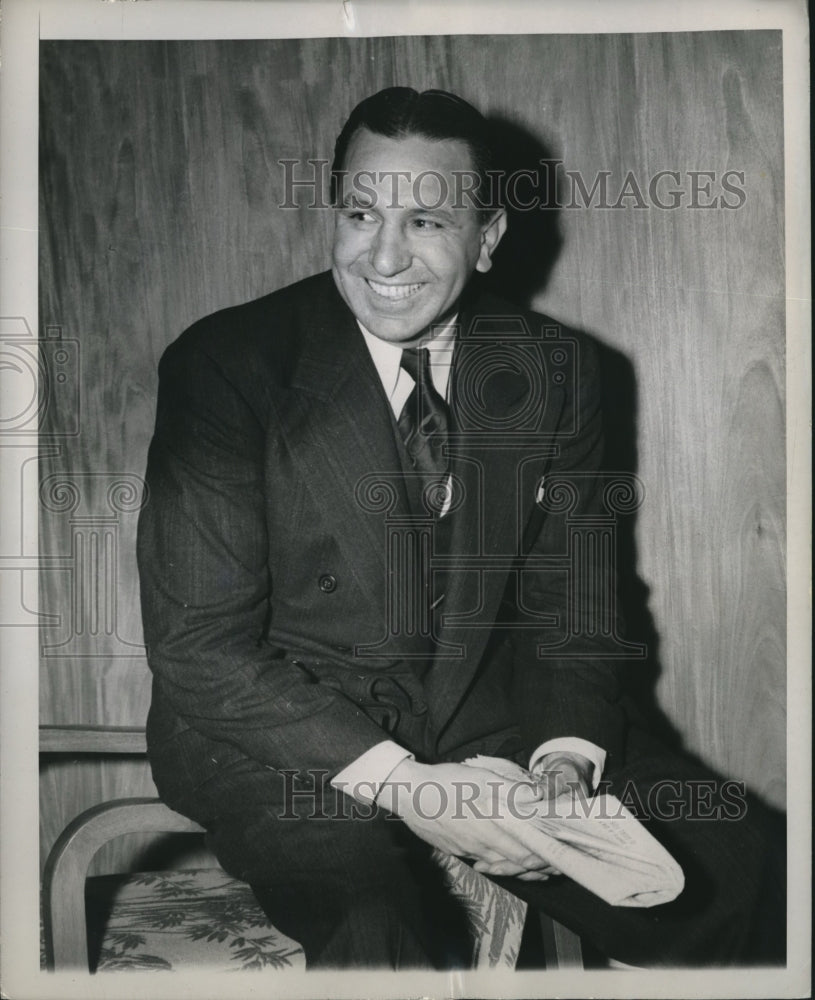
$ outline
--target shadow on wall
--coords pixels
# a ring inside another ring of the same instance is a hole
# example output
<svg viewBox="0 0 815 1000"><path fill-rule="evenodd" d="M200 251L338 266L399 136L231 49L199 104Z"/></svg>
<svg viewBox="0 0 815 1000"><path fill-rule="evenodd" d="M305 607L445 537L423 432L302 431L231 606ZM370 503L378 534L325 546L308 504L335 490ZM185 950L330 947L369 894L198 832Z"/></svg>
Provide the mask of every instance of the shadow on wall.
<svg viewBox="0 0 815 1000"><path fill-rule="evenodd" d="M496 294L527 307L546 289L563 244L559 214L558 179L554 151L521 125L507 118L492 118L491 123L495 149L502 151L499 166L514 188L507 199L508 230L494 257L493 266L482 282ZM655 686L662 670L659 655L660 638L648 606L649 589L637 572L636 513L618 519L618 598L626 629L626 639L647 646L646 660L631 660L625 672L627 690L639 721L652 731L661 741L678 750L682 737L656 702ZM583 330L600 352L606 448L603 467L605 471L638 474L638 389L633 364L626 355ZM537 206L524 209L521 205Z"/></svg>

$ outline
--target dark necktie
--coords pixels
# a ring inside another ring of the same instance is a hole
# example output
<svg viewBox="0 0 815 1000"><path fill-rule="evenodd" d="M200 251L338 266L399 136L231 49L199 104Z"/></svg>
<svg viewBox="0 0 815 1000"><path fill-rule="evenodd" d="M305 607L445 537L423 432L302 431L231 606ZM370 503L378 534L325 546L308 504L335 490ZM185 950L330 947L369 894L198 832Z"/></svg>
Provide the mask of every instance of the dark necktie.
<svg viewBox="0 0 815 1000"><path fill-rule="evenodd" d="M441 488L445 486L449 465L445 450L448 438L450 416L448 406L432 384L429 351L425 348L406 348L402 350L401 366L413 379L415 383L398 419L398 426L415 469L421 473L425 494L430 499L437 500L442 494ZM438 512L442 506L436 502Z"/></svg>

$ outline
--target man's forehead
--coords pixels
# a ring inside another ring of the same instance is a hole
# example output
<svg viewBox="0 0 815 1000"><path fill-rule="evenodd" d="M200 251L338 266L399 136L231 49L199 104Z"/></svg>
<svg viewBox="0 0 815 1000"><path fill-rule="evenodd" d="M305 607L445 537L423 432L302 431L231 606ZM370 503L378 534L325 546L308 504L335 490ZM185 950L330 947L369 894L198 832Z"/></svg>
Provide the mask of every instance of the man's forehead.
<svg viewBox="0 0 815 1000"><path fill-rule="evenodd" d="M475 171L473 157L467 142L458 138L431 138L415 133L392 137L375 133L365 127L361 127L354 134L349 143L343 167L345 171L352 169L364 170L368 169L406 171L416 167L446 173L454 171Z"/></svg>
<svg viewBox="0 0 815 1000"><path fill-rule="evenodd" d="M340 204L355 207L381 206L423 209L444 209L453 206L461 208L471 207L473 201L465 196L477 186L478 178L469 148L464 141L456 138L434 139L415 134L394 138L380 135L361 128L351 140L345 164L337 179Z"/></svg>

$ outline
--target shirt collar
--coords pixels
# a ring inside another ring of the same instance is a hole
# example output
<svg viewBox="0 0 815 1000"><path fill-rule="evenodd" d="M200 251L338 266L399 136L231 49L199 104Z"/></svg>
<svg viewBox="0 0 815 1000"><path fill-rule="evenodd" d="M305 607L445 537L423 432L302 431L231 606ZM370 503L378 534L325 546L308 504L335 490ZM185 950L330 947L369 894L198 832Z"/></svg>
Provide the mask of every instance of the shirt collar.
<svg viewBox="0 0 815 1000"><path fill-rule="evenodd" d="M371 333L357 320L358 325L361 331L388 398L392 396L399 378L402 350L401 346L382 340ZM421 341L419 346L427 348L430 352L431 368L438 364L449 372L454 344L457 318L457 314L445 325L434 329L433 338Z"/></svg>

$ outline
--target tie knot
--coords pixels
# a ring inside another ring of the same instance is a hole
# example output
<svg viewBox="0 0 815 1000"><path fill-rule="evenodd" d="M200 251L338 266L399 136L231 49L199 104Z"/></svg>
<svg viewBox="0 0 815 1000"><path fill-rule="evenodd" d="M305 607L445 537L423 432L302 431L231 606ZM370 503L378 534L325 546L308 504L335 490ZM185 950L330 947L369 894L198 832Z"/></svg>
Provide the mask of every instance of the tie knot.
<svg viewBox="0 0 815 1000"><path fill-rule="evenodd" d="M406 371L417 384L421 382L427 385L432 385L429 379L429 368L430 360L429 351L425 348L403 348L400 364L402 368Z"/></svg>

